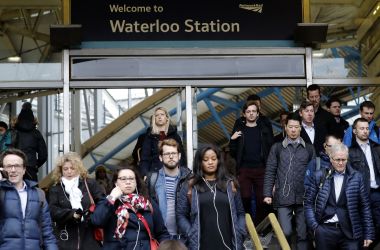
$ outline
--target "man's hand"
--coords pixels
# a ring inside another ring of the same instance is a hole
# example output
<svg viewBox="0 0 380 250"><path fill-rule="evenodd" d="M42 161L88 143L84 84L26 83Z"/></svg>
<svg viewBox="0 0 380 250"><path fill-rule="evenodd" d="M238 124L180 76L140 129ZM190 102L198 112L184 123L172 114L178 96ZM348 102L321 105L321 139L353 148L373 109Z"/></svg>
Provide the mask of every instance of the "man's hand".
<svg viewBox="0 0 380 250"><path fill-rule="evenodd" d="M241 131L237 131L231 136L231 140L235 140L236 139L242 135L242 132Z"/></svg>
<svg viewBox="0 0 380 250"><path fill-rule="evenodd" d="M363 247L369 247L369 246L373 241L368 239L366 240L364 240L364 244Z"/></svg>
<svg viewBox="0 0 380 250"><path fill-rule="evenodd" d="M265 197L263 201L265 201L263 202L269 205L273 204L272 203L272 198L270 197Z"/></svg>

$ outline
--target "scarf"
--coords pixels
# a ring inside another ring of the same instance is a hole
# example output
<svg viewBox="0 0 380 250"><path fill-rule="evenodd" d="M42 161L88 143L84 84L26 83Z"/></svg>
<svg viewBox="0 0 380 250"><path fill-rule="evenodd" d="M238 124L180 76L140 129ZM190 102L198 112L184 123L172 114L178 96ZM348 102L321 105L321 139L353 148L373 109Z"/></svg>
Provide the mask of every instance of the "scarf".
<svg viewBox="0 0 380 250"><path fill-rule="evenodd" d="M147 211L153 211L152 206L148 199L147 199L143 196L139 195L135 193L131 193L123 196L119 200L123 203L116 209L115 213L117 216L117 222L116 229L114 234L114 238L119 239L121 239L125 233L128 224L129 214L128 209L130 209L135 213L140 210Z"/></svg>
<svg viewBox="0 0 380 250"><path fill-rule="evenodd" d="M83 196L82 191L78 188L79 184L79 176L77 176L70 180L69 180L64 177L61 178L61 180L65 187L65 191L68 195L69 193L69 199L72 209L83 209L81 202Z"/></svg>

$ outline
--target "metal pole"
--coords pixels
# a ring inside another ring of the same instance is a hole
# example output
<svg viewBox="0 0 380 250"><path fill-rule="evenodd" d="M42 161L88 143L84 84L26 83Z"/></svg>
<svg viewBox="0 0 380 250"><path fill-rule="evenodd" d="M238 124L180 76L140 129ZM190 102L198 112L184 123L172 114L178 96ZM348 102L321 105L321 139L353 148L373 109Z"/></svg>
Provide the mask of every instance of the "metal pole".
<svg viewBox="0 0 380 250"><path fill-rule="evenodd" d="M312 48L308 47L306 47L305 50L305 54L306 78L307 87L313 83L313 78L312 71L313 73L312 52Z"/></svg>
<svg viewBox="0 0 380 250"><path fill-rule="evenodd" d="M70 64L69 59L69 50L66 49L62 51L63 55L63 64L62 62L63 71L62 69L63 75L63 134L64 139L63 148L63 152L66 153L70 151L70 101L69 80L69 73L70 75L69 68Z"/></svg>
<svg viewBox="0 0 380 250"><path fill-rule="evenodd" d="M193 133L192 112L192 90L191 86L187 85L185 89L186 99L186 146L187 152L186 150L187 156L187 162L188 166L192 171L193 165Z"/></svg>

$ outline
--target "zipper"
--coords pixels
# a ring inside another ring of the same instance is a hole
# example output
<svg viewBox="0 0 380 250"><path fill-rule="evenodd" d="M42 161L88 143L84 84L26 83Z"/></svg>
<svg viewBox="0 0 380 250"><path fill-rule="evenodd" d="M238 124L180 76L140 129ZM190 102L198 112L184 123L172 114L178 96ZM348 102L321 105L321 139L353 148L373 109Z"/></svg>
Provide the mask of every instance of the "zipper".
<svg viewBox="0 0 380 250"><path fill-rule="evenodd" d="M198 231L197 235L198 249L200 248L200 214L199 216L200 211L198 197L197 189L194 186L193 188L195 191L195 195L196 195L195 199L197 204L198 213L197 218L198 216Z"/></svg>
<svg viewBox="0 0 380 250"><path fill-rule="evenodd" d="M229 188L230 181L228 182L227 191L228 199L229 201L230 211L232 223L234 233L235 241L235 249L239 248L238 247L237 240L236 230L235 229L235 225L232 212L232 205Z"/></svg>
<svg viewBox="0 0 380 250"><path fill-rule="evenodd" d="M80 227L78 224L77 228L78 240L77 249L79 250L80 248L80 237L81 239L80 234Z"/></svg>

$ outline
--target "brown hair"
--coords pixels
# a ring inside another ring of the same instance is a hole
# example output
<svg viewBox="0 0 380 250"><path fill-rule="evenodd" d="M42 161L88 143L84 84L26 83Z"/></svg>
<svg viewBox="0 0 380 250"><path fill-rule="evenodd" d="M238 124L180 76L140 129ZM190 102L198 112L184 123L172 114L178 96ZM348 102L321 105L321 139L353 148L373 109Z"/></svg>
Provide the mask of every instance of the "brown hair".
<svg viewBox="0 0 380 250"><path fill-rule="evenodd" d="M54 181L54 183L58 183L60 180L62 176L62 169L63 165L67 162L71 163L73 167L78 169L79 175L82 178L87 178L88 174L87 170L84 166L81 157L75 152L69 152L57 158L56 162L56 166L54 170L53 169L52 177Z"/></svg>
<svg viewBox="0 0 380 250"><path fill-rule="evenodd" d="M180 153L180 147L176 140L171 138L170 138L159 142L158 147L159 145L159 154L162 155L163 153L163 147L166 146L176 147L178 153Z"/></svg>

